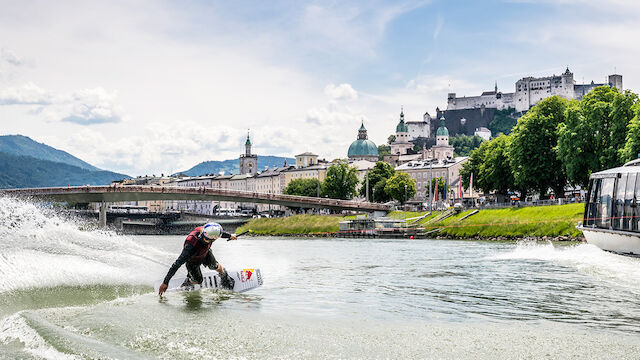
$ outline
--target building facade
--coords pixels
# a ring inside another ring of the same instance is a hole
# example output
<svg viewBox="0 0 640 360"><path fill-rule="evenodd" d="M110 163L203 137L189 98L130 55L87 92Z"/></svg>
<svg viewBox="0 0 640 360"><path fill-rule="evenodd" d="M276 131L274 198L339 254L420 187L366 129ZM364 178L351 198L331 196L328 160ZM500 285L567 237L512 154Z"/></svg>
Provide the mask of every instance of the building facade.
<svg viewBox="0 0 640 360"><path fill-rule="evenodd" d="M434 198L430 196L429 186L431 179L438 178L442 178L447 186L447 199L460 199L462 194L460 190L464 193L464 189L460 189L460 172L464 163L468 161L469 157L458 157L451 159L432 159L412 161L401 165L395 168L396 171L407 173L415 180L417 191L415 195L410 201L416 203L424 203ZM438 192L442 195L442 189ZM435 191L432 187L431 193Z"/></svg>
<svg viewBox="0 0 640 360"><path fill-rule="evenodd" d="M512 108L519 112L526 111L543 99L556 95L568 99L580 99L595 87L602 86L611 86L623 91L622 75L616 74L607 76L606 82L599 83L593 82L578 85L574 79L574 74L567 68L563 74L543 77L523 77L515 83L515 91L511 93L503 93L499 91L496 83L493 91L485 91L480 96L462 97L457 97L455 93L448 93L447 110L475 109L483 107L501 110L503 109Z"/></svg>

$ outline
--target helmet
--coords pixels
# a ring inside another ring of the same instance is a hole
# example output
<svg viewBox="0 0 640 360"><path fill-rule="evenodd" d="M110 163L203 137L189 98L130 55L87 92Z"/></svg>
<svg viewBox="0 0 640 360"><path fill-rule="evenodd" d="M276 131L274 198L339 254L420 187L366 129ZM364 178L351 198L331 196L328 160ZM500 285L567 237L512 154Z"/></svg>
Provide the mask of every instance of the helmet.
<svg viewBox="0 0 640 360"><path fill-rule="evenodd" d="M205 238L209 240L215 240L221 236L222 232L223 231L221 226L217 223L208 223L203 226L203 230L202 233Z"/></svg>

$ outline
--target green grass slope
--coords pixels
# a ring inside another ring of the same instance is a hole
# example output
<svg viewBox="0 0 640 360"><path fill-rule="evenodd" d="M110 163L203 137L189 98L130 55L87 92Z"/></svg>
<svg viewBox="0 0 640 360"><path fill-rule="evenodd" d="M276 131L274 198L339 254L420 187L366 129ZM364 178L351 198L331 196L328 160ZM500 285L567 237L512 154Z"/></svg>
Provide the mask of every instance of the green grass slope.
<svg viewBox="0 0 640 360"><path fill-rule="evenodd" d="M294 215L289 217L277 218L265 218L253 219L236 230L237 233L249 230L256 235L281 235L308 234L332 232L337 232L339 227L339 222L344 220L344 217L316 215Z"/></svg>
<svg viewBox="0 0 640 360"><path fill-rule="evenodd" d="M427 231L431 228L442 228L441 234L463 238L482 237L517 237L534 236L538 237L547 236L565 236L578 237L583 234L575 228L578 222L582 220L584 209L584 204L568 204L562 205L480 210L477 214L460 221L462 217L472 212L472 210L468 210L437 223L427 225Z"/></svg>

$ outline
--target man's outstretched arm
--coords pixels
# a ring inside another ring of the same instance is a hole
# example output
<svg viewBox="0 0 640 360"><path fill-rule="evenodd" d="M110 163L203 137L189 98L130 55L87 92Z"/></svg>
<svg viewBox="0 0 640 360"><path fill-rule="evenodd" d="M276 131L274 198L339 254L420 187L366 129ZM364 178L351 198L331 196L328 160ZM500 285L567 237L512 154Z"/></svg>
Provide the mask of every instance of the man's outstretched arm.
<svg viewBox="0 0 640 360"><path fill-rule="evenodd" d="M183 250L179 256L170 268L163 281L163 283L160 287L159 291L159 295L165 292L168 286L168 283L175 274L180 267L192 256L195 251L195 247L191 244L187 243L183 249Z"/></svg>

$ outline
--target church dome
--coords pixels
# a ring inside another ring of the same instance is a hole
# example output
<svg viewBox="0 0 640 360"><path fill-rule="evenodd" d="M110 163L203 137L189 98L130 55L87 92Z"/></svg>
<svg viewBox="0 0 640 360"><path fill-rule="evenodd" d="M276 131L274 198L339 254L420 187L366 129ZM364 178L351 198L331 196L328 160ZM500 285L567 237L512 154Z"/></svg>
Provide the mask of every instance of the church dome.
<svg viewBox="0 0 640 360"><path fill-rule="evenodd" d="M378 157L378 151L377 147L373 141L368 140L367 131L363 123L362 124L358 132L358 137L350 146L348 150L348 157L350 158L367 156L371 157L372 156Z"/></svg>
<svg viewBox="0 0 640 360"><path fill-rule="evenodd" d="M348 150L348 157L371 156L378 156L378 151L377 147L373 141L367 139L367 140L358 139L358 140L353 141Z"/></svg>
<svg viewBox="0 0 640 360"><path fill-rule="evenodd" d="M437 129L436 136L449 136L448 130L445 125L445 121L444 117L442 117L440 127Z"/></svg>
<svg viewBox="0 0 640 360"><path fill-rule="evenodd" d="M396 133L404 132L408 132L408 127L405 123L404 119L404 115L403 110L401 110L400 119L400 120L396 128Z"/></svg>

